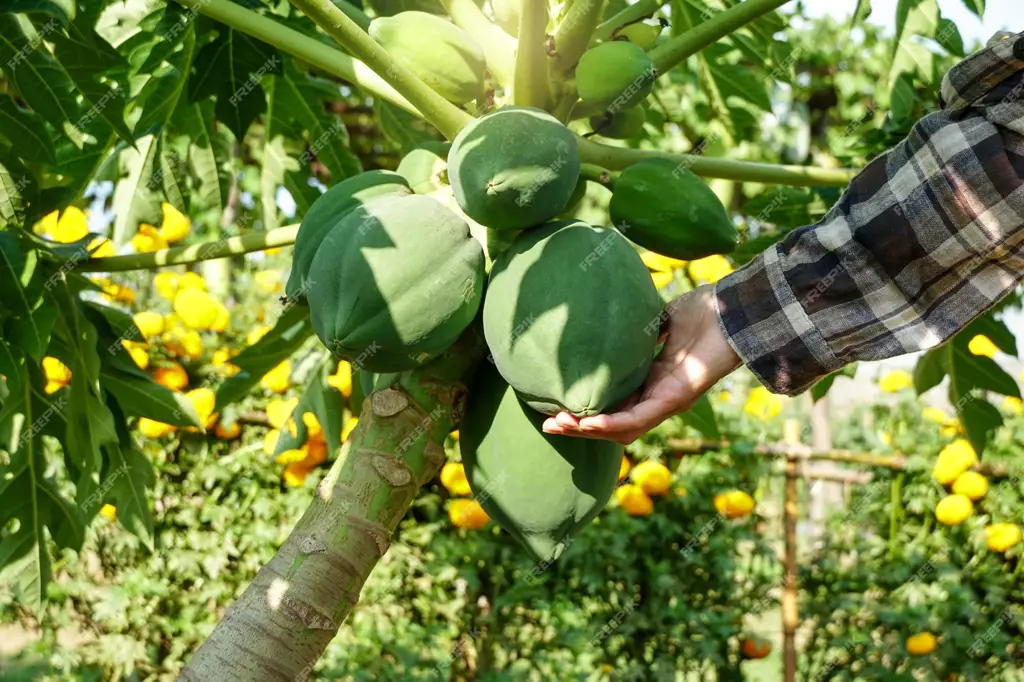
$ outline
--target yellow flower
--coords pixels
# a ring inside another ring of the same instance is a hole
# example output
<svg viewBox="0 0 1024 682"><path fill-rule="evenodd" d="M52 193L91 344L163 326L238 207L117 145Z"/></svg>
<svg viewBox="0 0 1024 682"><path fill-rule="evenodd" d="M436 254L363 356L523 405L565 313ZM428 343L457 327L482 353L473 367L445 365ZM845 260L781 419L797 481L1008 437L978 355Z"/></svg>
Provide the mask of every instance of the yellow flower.
<svg viewBox="0 0 1024 682"><path fill-rule="evenodd" d="M155 382L172 390L179 391L188 385L188 375L185 369L177 362L170 361L166 365L154 368L149 372Z"/></svg>
<svg viewBox="0 0 1024 682"><path fill-rule="evenodd" d="M116 506L109 504L104 504L100 510L100 515L106 518L111 521L116 521Z"/></svg>
<svg viewBox="0 0 1024 682"><path fill-rule="evenodd" d="M649 495L659 495L667 493L671 486L671 473L668 468L659 462L652 460L645 460L634 467L631 474L631 480Z"/></svg>
<svg viewBox="0 0 1024 682"><path fill-rule="evenodd" d="M883 391L893 393L913 386L913 380L912 376L909 372L902 370L897 370L887 374L879 380L878 384Z"/></svg>
<svg viewBox="0 0 1024 682"><path fill-rule="evenodd" d="M978 356L982 356L990 358L994 358L999 349L986 335L976 335L969 341L968 348L971 353Z"/></svg>
<svg viewBox="0 0 1024 682"><path fill-rule="evenodd" d="M631 464L629 458L624 455L621 462L618 476L618 480L622 480L624 478L628 475L631 468Z"/></svg>
<svg viewBox="0 0 1024 682"><path fill-rule="evenodd" d="M48 381L59 383L63 385L70 383L72 376L71 370L57 358L50 356L45 356L42 361L42 366L45 377Z"/></svg>
<svg viewBox="0 0 1024 682"><path fill-rule="evenodd" d="M681 268L686 264L685 261L678 260L673 258L666 257L651 251L646 251L641 254L642 260L650 271L670 273L674 270Z"/></svg>
<svg viewBox="0 0 1024 682"><path fill-rule="evenodd" d="M192 404L195 409L200 421L204 426L204 428L211 428L217 417L214 412L216 400L215 392L211 388L201 387L187 392L185 396Z"/></svg>
<svg viewBox="0 0 1024 682"><path fill-rule="evenodd" d="M226 376L232 376L239 371L239 367L229 362L230 358L236 354L225 346L216 350L213 354L211 360L212 366L220 373Z"/></svg>
<svg viewBox="0 0 1024 682"><path fill-rule="evenodd" d="M311 412L304 412L302 415L302 419L307 431L307 436L310 440L317 439L323 439L323 435L322 428L315 414Z"/></svg>
<svg viewBox="0 0 1024 682"><path fill-rule="evenodd" d="M246 337L246 345L250 346L254 345L268 333L272 327L261 325L255 327L250 330Z"/></svg>
<svg viewBox="0 0 1024 682"><path fill-rule="evenodd" d="M93 281L101 287L103 291L102 295L107 299L111 301L124 303L129 305L134 303L136 299L135 292L128 286L116 284L105 278L99 278Z"/></svg>
<svg viewBox="0 0 1024 682"><path fill-rule="evenodd" d="M216 437L222 440L231 440L238 437L241 432L241 425L236 421L229 425L222 422L220 422L216 425L215 432Z"/></svg>
<svg viewBox="0 0 1024 682"><path fill-rule="evenodd" d="M450 492L454 495L459 495L466 496L472 493L464 467L463 463L448 462L443 467L441 471L440 478L442 485Z"/></svg>
<svg viewBox="0 0 1024 682"><path fill-rule="evenodd" d="M781 398L770 392L764 386L758 386L751 390L744 408L746 413L762 421L767 421L773 419L779 415L782 409L783 404Z"/></svg>
<svg viewBox="0 0 1024 682"><path fill-rule="evenodd" d="M59 214L59 210L54 210L35 223L33 227L33 233L40 236L53 234L58 223Z"/></svg>
<svg viewBox="0 0 1024 682"><path fill-rule="evenodd" d="M322 437L309 439L302 449L304 456L302 462L309 467L314 468L327 460L327 447L325 442Z"/></svg>
<svg viewBox="0 0 1024 682"><path fill-rule="evenodd" d="M1024 402L1019 398L1012 396L1007 396L1002 403L1003 410L1012 414L1017 415L1024 414Z"/></svg>
<svg viewBox="0 0 1024 682"><path fill-rule="evenodd" d="M345 423L341 435L342 442L346 442L351 434L357 426L359 421L357 417L350 417Z"/></svg>
<svg viewBox="0 0 1024 682"><path fill-rule="evenodd" d="M941 500L936 507L935 514L938 521L945 525L953 526L962 524L973 512L973 505L971 501L967 496L960 494L953 494L947 496Z"/></svg>
<svg viewBox="0 0 1024 682"><path fill-rule="evenodd" d="M88 247L91 252L90 257L95 258L112 257L118 255L113 244L109 239L102 237L96 237L89 243Z"/></svg>
<svg viewBox="0 0 1024 682"><path fill-rule="evenodd" d="M655 286L659 290L669 285L674 280L674 275L669 272L652 272L651 274L652 280Z"/></svg>
<svg viewBox="0 0 1024 682"><path fill-rule="evenodd" d="M206 292L198 289L187 288L179 290L175 296L173 304L176 313L189 328L200 330L209 330L216 324L222 314L227 315L226 307Z"/></svg>
<svg viewBox="0 0 1024 682"><path fill-rule="evenodd" d="M691 277L696 281L701 282L714 283L733 272L733 268L727 259L721 255L714 255L689 262L688 270Z"/></svg>
<svg viewBox="0 0 1024 682"><path fill-rule="evenodd" d="M228 327L230 323L230 313L226 307L218 302L217 316L210 328L211 331L220 332L224 332Z"/></svg>
<svg viewBox="0 0 1024 682"><path fill-rule="evenodd" d="M470 499L458 498L450 501L449 512L449 517L452 523L457 527L471 530L477 530L484 527L491 519L476 500Z"/></svg>
<svg viewBox="0 0 1024 682"><path fill-rule="evenodd" d="M941 449L933 470L933 476L940 484L949 485L977 462L977 455L972 445L966 439L958 439Z"/></svg>
<svg viewBox="0 0 1024 682"><path fill-rule="evenodd" d="M632 484L625 484L618 487L615 492L615 496L621 508L630 516L646 516L652 513L654 508L653 501L644 491L640 486Z"/></svg>
<svg viewBox="0 0 1024 682"><path fill-rule="evenodd" d="M173 300L177 291L180 278L179 273L164 271L155 274L152 279L153 284L160 296L166 300L171 301Z"/></svg>
<svg viewBox="0 0 1024 682"><path fill-rule="evenodd" d="M52 240L61 243L70 243L78 241L86 237L89 233L87 214L75 206L68 206L60 215L59 220L56 219L56 212L52 213L43 219L47 232Z"/></svg>
<svg viewBox="0 0 1024 682"><path fill-rule="evenodd" d="M1002 553L1007 551L1021 541L1021 529L1014 524L1008 523L994 523L985 528L987 545L991 551Z"/></svg>
<svg viewBox="0 0 1024 682"><path fill-rule="evenodd" d="M163 338L164 343L168 351L172 354L179 357L187 357L193 359L197 358L202 355L203 349L202 339L197 331L180 328L175 328L164 333Z"/></svg>
<svg viewBox="0 0 1024 682"><path fill-rule="evenodd" d="M264 375L260 381L261 385L272 392L280 394L286 391L290 385L291 361L286 359L280 363Z"/></svg>
<svg viewBox="0 0 1024 682"><path fill-rule="evenodd" d="M263 443L263 450L268 456L272 456L277 445L280 435L280 429L270 429L265 435Z"/></svg>
<svg viewBox="0 0 1024 682"><path fill-rule="evenodd" d="M459 430L455 430L450 433L450 436L457 442L459 441L460 433L459 435Z"/></svg>
<svg viewBox="0 0 1024 682"><path fill-rule="evenodd" d="M718 398L720 402L728 403L732 403L732 393L726 390L724 390L719 393Z"/></svg>
<svg viewBox="0 0 1024 682"><path fill-rule="evenodd" d="M300 461L291 463L286 466L283 472L282 477L286 485L290 487L300 487L304 486L307 475L316 467L311 467Z"/></svg>
<svg viewBox="0 0 1024 682"><path fill-rule="evenodd" d="M149 364L149 354L144 344L123 340L122 343L130 355L132 359L139 368L144 370L148 368Z"/></svg>
<svg viewBox="0 0 1024 682"><path fill-rule="evenodd" d="M292 398L290 399L273 399L268 402L265 410L269 422L274 429L282 429L299 403L299 398Z"/></svg>
<svg viewBox="0 0 1024 682"><path fill-rule="evenodd" d="M950 417L941 409L931 406L923 408L921 415L924 420L945 426L950 421Z"/></svg>
<svg viewBox="0 0 1024 682"><path fill-rule="evenodd" d="M168 248L168 243L152 225L145 224L141 224L137 232L132 238L130 243L137 253L148 253Z"/></svg>
<svg viewBox="0 0 1024 682"><path fill-rule="evenodd" d="M739 490L730 490L714 495L713 502L715 508L718 513L727 518L733 519L745 517L751 513L755 507L755 503L752 497L746 492Z"/></svg>
<svg viewBox="0 0 1024 682"><path fill-rule="evenodd" d="M199 274L190 271L186 271L180 275L178 285L179 289L197 289L205 291L207 287L204 279Z"/></svg>
<svg viewBox="0 0 1024 682"><path fill-rule="evenodd" d="M174 426L162 423L146 418L139 418L138 427L143 436L154 439L162 438L176 430Z"/></svg>
<svg viewBox="0 0 1024 682"><path fill-rule="evenodd" d="M144 311L134 315L133 320L136 326L139 330L144 338L149 339L152 337L161 335L164 330L164 320L163 316L154 312Z"/></svg>
<svg viewBox="0 0 1024 682"><path fill-rule="evenodd" d="M886 431L882 431L879 437L882 443L887 446L891 446L893 442L892 434Z"/></svg>
<svg viewBox="0 0 1024 682"><path fill-rule="evenodd" d="M340 391L346 399L350 397L352 392L352 371L351 364L345 360L341 360L338 364L335 374L329 376L327 381L329 385Z"/></svg>
<svg viewBox="0 0 1024 682"><path fill-rule="evenodd" d="M988 481L982 474L972 471L966 471L959 476L955 481L952 487L953 493L963 495L975 502L982 498L987 494L988 486Z"/></svg>
<svg viewBox="0 0 1024 682"><path fill-rule="evenodd" d="M283 283L280 271L272 270L262 270L255 273L254 277L254 281L258 289L264 293L269 294L275 293L281 289Z"/></svg>
<svg viewBox="0 0 1024 682"><path fill-rule="evenodd" d="M177 242L186 237L190 232L191 227L189 219L181 213L174 206L164 201L162 205L163 220L159 232L162 239L169 243Z"/></svg>
<svg viewBox="0 0 1024 682"><path fill-rule="evenodd" d="M932 653L936 648L937 641L935 636L928 632L922 632L909 637L906 642L906 649L909 654L914 655L926 655Z"/></svg>

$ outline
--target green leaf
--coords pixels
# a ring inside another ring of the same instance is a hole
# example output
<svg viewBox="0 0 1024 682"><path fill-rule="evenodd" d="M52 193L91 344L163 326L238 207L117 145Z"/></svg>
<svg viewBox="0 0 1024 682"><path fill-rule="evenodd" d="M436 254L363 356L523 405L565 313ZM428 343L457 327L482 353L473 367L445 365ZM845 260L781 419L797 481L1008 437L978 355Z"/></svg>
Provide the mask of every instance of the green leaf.
<svg viewBox="0 0 1024 682"><path fill-rule="evenodd" d="M43 13L51 15L66 23L74 19L76 14L75 0L6 0L3 7L0 7L0 13Z"/></svg>
<svg viewBox="0 0 1024 682"><path fill-rule="evenodd" d="M10 390L15 391L20 387L25 372L23 355L17 347L13 347L4 339L0 337L0 375L5 376L7 386Z"/></svg>
<svg viewBox="0 0 1024 682"><path fill-rule="evenodd" d="M258 343L245 349L239 355L232 359L232 363L240 368L239 372L225 381L217 390L216 410L220 410L225 406L241 399L271 369L287 358L307 341L313 333L308 310L301 306L292 306L283 313L272 330L265 335Z"/></svg>
<svg viewBox="0 0 1024 682"><path fill-rule="evenodd" d="M936 41L952 54L962 58L966 55L963 40L956 23L946 18L940 18L938 31L935 36Z"/></svg>
<svg viewBox="0 0 1024 682"><path fill-rule="evenodd" d="M186 178L182 172L184 161L179 153L169 145L168 137L166 132L160 136L154 158L155 171L151 177L148 185L150 189L162 188L163 194L168 202L184 214L188 214L188 190Z"/></svg>
<svg viewBox="0 0 1024 682"><path fill-rule="evenodd" d="M28 354L35 362L40 362L45 355L57 316L57 307L51 302L41 299L33 310L25 316L9 318L4 326L5 337Z"/></svg>
<svg viewBox="0 0 1024 682"><path fill-rule="evenodd" d="M924 79L930 79L933 71L931 64L934 55L913 40L913 36L918 35L930 38L934 38L938 29L940 14L936 0L899 0L897 7L896 31L889 85L891 89L902 73L918 71Z"/></svg>
<svg viewBox="0 0 1024 682"><path fill-rule="evenodd" d="M115 397L122 411L129 416L144 417L163 423L181 427L190 427L203 428L193 405L183 394L169 389L157 383L148 377L144 378L105 365L100 372L103 387Z"/></svg>
<svg viewBox="0 0 1024 682"><path fill-rule="evenodd" d="M997 408L982 398L974 398L955 403L959 418L964 427L968 439L979 456L985 451L990 434L1004 424L1002 416Z"/></svg>
<svg viewBox="0 0 1024 682"><path fill-rule="evenodd" d="M1018 353L1016 339L1014 335L1002 320L996 319L990 311L974 320L958 334L968 342L977 335L982 335L988 337L1000 351L1016 357Z"/></svg>
<svg viewBox="0 0 1024 682"><path fill-rule="evenodd" d="M56 163L56 155L53 143L47 133L43 119L36 112L20 107L8 94L0 94L0 130L12 145L20 157L32 163Z"/></svg>
<svg viewBox="0 0 1024 682"><path fill-rule="evenodd" d="M420 121L408 113L381 99L376 99L374 106L379 122L381 130L387 138L400 146L402 155L407 153L424 142L436 139L429 129Z"/></svg>
<svg viewBox="0 0 1024 682"><path fill-rule="evenodd" d="M958 399L976 389L993 391L1006 396L1021 397L1020 389L1015 380L993 360L987 357L974 355L966 350L966 344L958 339L953 344L955 358L954 364L957 375L957 383Z"/></svg>
<svg viewBox="0 0 1024 682"><path fill-rule="evenodd" d="M29 211L29 206L34 202L38 192L38 185L34 177L23 164L0 147L0 227L8 224L19 226L26 222Z"/></svg>
<svg viewBox="0 0 1024 682"><path fill-rule="evenodd" d="M850 378L854 378L856 371L856 362L828 375L813 385L811 391L812 401L816 402L826 396L837 378L844 376Z"/></svg>
<svg viewBox="0 0 1024 682"><path fill-rule="evenodd" d="M135 136L161 132L168 123L181 101L185 99L185 89L196 51L196 44L193 21L181 33L182 49L169 56L166 63L154 72L135 98L132 107L142 109L134 129Z"/></svg>
<svg viewBox="0 0 1024 682"><path fill-rule="evenodd" d="M771 188L742 205L739 210L742 214L750 217L760 223L769 223L786 227L800 227L813 223L816 215L812 214L812 205L815 200L815 195L810 189L802 188L779 187Z"/></svg>
<svg viewBox="0 0 1024 682"><path fill-rule="evenodd" d="M870 15L872 10L871 5L871 0L859 0L851 17L851 26L859 24L863 24Z"/></svg>
<svg viewBox="0 0 1024 682"><path fill-rule="evenodd" d="M153 521L149 508L146 490L155 484L155 473L149 460L135 448L132 438L125 426L123 415L119 414L117 418L118 430L118 443L105 448L108 464L105 474L101 481L100 490L108 490L110 499L117 509L117 518L119 523L139 538L148 548L153 549Z"/></svg>
<svg viewBox="0 0 1024 682"><path fill-rule="evenodd" d="M200 50L195 62L196 71L189 80L189 99L193 101L213 95L217 99L215 111L218 119L226 124L238 140L242 140L251 123L266 110L266 96L259 82L264 75L281 73L282 61L278 52L268 45L247 35L228 27L223 27L217 38Z"/></svg>
<svg viewBox="0 0 1024 682"><path fill-rule="evenodd" d="M213 103L208 101L191 103L182 98L171 122L176 130L189 137L188 162L198 183L194 196L201 209L217 208L221 213L226 206L231 184L231 168L219 162L213 143L214 125Z"/></svg>
<svg viewBox="0 0 1024 682"><path fill-rule="evenodd" d="M160 197L149 189L153 176L154 163L158 146L155 135L148 135L137 142L136 148L124 148L120 154L120 179L116 184L112 200L112 209L115 215L112 231L112 241L118 246L125 244L134 236L140 223L158 224L161 217L160 204Z"/></svg>
<svg viewBox="0 0 1024 682"><path fill-rule="evenodd" d="M918 94L913 85L913 80L910 74L903 73L896 80L891 93L891 111L892 115L895 120L902 120L906 119L911 115L918 100Z"/></svg>
<svg viewBox="0 0 1024 682"><path fill-rule="evenodd" d="M310 374L302 396L291 416L296 425L296 435L293 437L288 429L282 429L273 455L275 459L286 450L300 447L308 440L308 430L302 418L305 413L312 413L322 428L325 440L329 448L328 455L330 459L341 442L342 420L344 400L340 392L326 382L338 362L326 353L324 358Z"/></svg>
<svg viewBox="0 0 1024 682"><path fill-rule="evenodd" d="M706 395L702 395L694 404L690 409L682 413L681 416L685 424L697 430L706 438L710 440L721 440L721 435L717 423L714 411L710 401Z"/></svg>
<svg viewBox="0 0 1024 682"><path fill-rule="evenodd" d="M940 384L947 374L946 356L946 348L939 347L930 350L918 360L913 373L914 387L916 392L919 396Z"/></svg>
<svg viewBox="0 0 1024 682"><path fill-rule="evenodd" d="M986 6L985 0L962 0L965 7L980 18L983 18Z"/></svg>
<svg viewBox="0 0 1024 682"><path fill-rule="evenodd" d="M42 276L38 266L37 254L32 251L24 253L14 232L0 232L0 309L7 309L14 317L30 319L40 300L42 287ZM42 339L45 335L40 332L36 337Z"/></svg>
<svg viewBox="0 0 1024 682"><path fill-rule="evenodd" d="M771 112L772 108L766 89L766 80L762 74L752 70L747 66L708 61L709 69L723 98L735 97L751 103L767 112Z"/></svg>
<svg viewBox="0 0 1024 682"><path fill-rule="evenodd" d="M27 104L44 119L67 136L81 149L83 142L82 132L71 123L78 120L80 108L75 99L76 89L67 74L57 61L47 52L40 38L49 38L51 33L59 29L59 23L55 18L43 27L38 35L30 40L23 30L25 26L12 15L0 14L0 62L6 65L6 71L18 92Z"/></svg>

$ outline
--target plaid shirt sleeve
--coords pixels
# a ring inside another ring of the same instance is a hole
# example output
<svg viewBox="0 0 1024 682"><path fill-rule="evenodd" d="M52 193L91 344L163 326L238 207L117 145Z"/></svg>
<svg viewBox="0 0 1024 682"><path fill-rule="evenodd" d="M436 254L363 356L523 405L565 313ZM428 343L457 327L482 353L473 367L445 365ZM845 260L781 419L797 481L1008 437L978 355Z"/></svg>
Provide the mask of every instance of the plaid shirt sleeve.
<svg viewBox="0 0 1024 682"><path fill-rule="evenodd" d="M855 177L838 202L819 223L792 231L786 238L716 284L715 293L721 327L746 366L773 392L793 395L802 392L820 378L857 360L879 360L938 346L1014 289L1024 275L1024 33L998 35L986 48L960 62L943 78L940 110L918 121L905 141L873 161Z"/></svg>

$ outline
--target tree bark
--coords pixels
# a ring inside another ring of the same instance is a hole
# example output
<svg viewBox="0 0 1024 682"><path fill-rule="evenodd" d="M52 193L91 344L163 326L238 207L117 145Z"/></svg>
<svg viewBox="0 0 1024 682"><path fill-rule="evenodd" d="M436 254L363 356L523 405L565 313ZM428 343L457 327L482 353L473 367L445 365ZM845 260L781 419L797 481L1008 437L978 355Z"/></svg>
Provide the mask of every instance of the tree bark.
<svg viewBox="0 0 1024 682"><path fill-rule="evenodd" d="M379 378L373 393L364 401L358 427L317 489L315 498L275 557L265 565L195 654L178 679L190 682L272 682L305 680L355 604L368 575L389 547L391 536L422 484L431 479L445 461L443 440L457 424L464 410L467 392L463 382L483 355L483 346L472 329L444 355L421 369Z"/></svg>

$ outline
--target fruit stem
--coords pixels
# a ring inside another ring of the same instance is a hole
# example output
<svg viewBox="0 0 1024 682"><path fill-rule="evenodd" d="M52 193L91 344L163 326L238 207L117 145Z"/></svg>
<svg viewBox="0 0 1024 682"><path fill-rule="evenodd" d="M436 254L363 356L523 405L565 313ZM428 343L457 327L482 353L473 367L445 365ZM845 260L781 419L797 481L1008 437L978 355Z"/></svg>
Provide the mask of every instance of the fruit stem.
<svg viewBox="0 0 1024 682"><path fill-rule="evenodd" d="M532 106L548 110L550 100L548 88L547 67L547 40L546 29L549 17L547 0L522 0L513 92L514 104L521 106Z"/></svg>
<svg viewBox="0 0 1024 682"><path fill-rule="evenodd" d="M710 178L719 178L747 182L796 186L824 186L845 187L858 171L850 169L831 169L812 167L745 162L728 159L610 146L577 137L581 160L585 163L595 164L611 170L621 170L635 163L652 158L667 158L677 161L682 168L687 168L699 176Z"/></svg>
<svg viewBox="0 0 1024 682"><path fill-rule="evenodd" d="M701 50L766 14L789 2L789 0L746 0L741 3L714 15L706 21L678 36L673 37L654 48L648 53L660 75L665 73Z"/></svg>
<svg viewBox="0 0 1024 682"><path fill-rule="evenodd" d="M613 191L615 186L616 177L611 171L595 164L583 163L580 170L580 177L592 182L599 184Z"/></svg>
<svg viewBox="0 0 1024 682"><path fill-rule="evenodd" d="M452 139L472 118L469 114L454 105L428 86L411 71L389 55L386 50L329 0L289 0L293 4L344 48L363 61L396 90L403 95L420 111L423 118L434 126L448 139Z"/></svg>
<svg viewBox="0 0 1024 682"><path fill-rule="evenodd" d="M77 271L94 272L106 272L136 270L151 270L163 267L187 264L211 260L294 244L299 227L297 224L262 232L256 232L241 236L187 246L167 248L151 252L90 259L74 266Z"/></svg>
<svg viewBox="0 0 1024 682"><path fill-rule="evenodd" d="M440 0L454 23L465 31L477 42L484 52L488 68L492 75L499 85L506 89L511 87L514 79L515 65L516 40L490 21L473 0Z"/></svg>
<svg viewBox="0 0 1024 682"><path fill-rule="evenodd" d="M375 96L383 98L417 117L422 117L418 109L362 62L317 40L228 0L175 0L181 5L207 16L309 63L318 69L355 85Z"/></svg>
<svg viewBox="0 0 1024 682"><path fill-rule="evenodd" d="M564 18L559 24L554 33L554 70L562 76L572 74L580 57L587 48L591 37L600 19L605 0L579 0L572 4Z"/></svg>
<svg viewBox="0 0 1024 682"><path fill-rule="evenodd" d="M613 38L615 31L624 26L643 19L652 15L665 3L658 0L639 0L600 24L594 32L592 38L594 42L608 40Z"/></svg>

